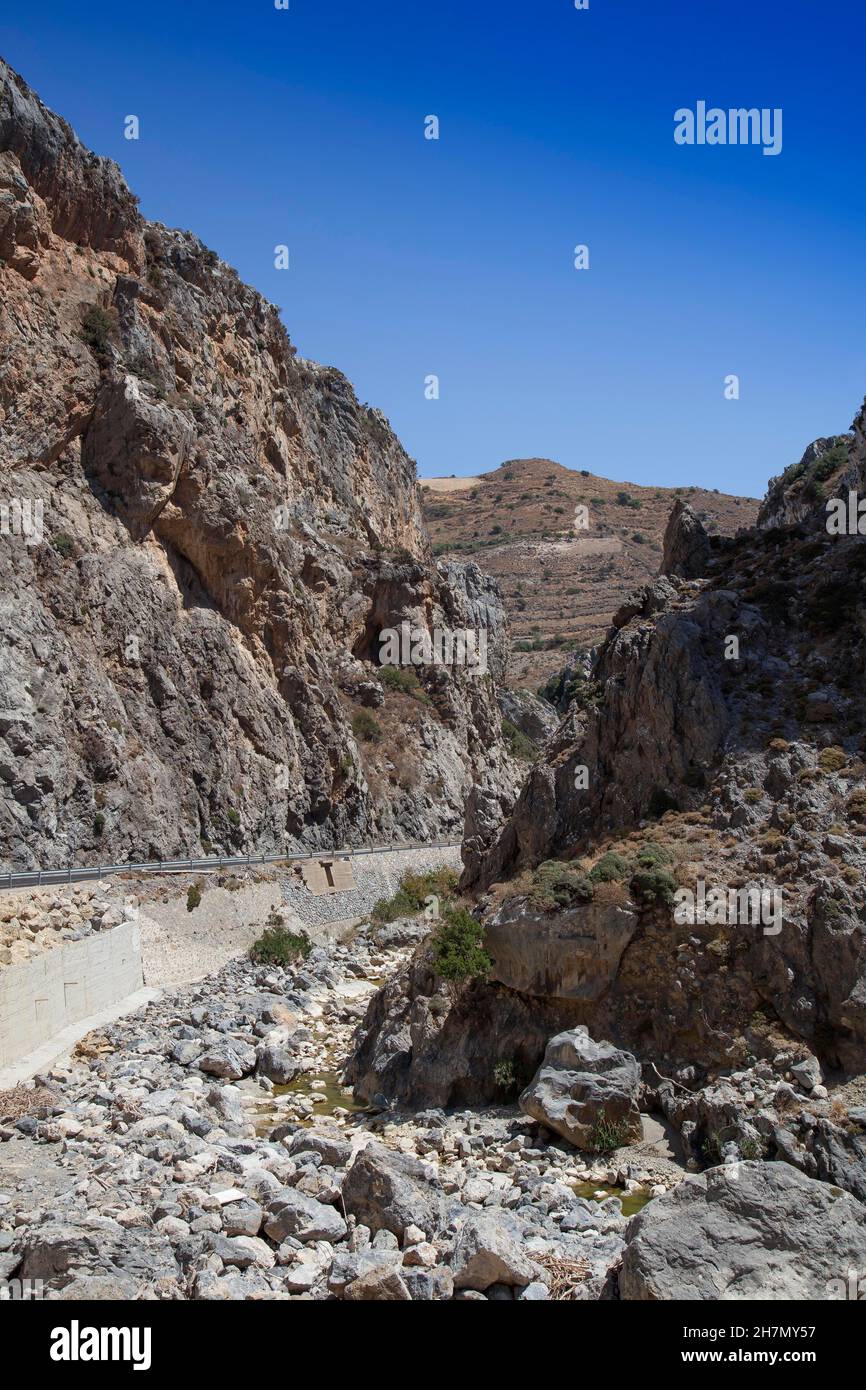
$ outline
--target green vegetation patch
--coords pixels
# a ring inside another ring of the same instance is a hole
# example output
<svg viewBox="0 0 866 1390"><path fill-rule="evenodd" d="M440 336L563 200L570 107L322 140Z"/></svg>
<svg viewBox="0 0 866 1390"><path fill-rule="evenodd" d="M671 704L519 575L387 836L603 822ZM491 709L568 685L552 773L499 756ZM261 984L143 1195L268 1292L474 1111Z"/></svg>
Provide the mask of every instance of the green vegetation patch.
<svg viewBox="0 0 866 1390"><path fill-rule="evenodd" d="M552 860L548 860L539 865L533 873L531 886L527 895L530 902L546 911L568 908L579 903L591 901L594 895L594 887L589 877L573 864Z"/></svg>
<svg viewBox="0 0 866 1390"><path fill-rule="evenodd" d="M457 892L459 876L453 869L445 867L420 874L409 872L403 876L400 886L391 898L379 900L372 909L371 916L375 922L388 923L402 917L413 916L421 912L430 896L434 896L447 903Z"/></svg>
<svg viewBox="0 0 866 1390"><path fill-rule="evenodd" d="M537 753L537 746L532 740L507 719L502 719L502 734L511 755L521 760L532 761Z"/></svg>
<svg viewBox="0 0 866 1390"><path fill-rule="evenodd" d="M266 965L289 966L307 957L311 949L311 944L306 935L293 932L281 924L273 924L266 927L261 936L255 941L250 949L250 959L257 964Z"/></svg>
<svg viewBox="0 0 866 1390"><path fill-rule="evenodd" d="M446 907L432 938L432 944L436 968L441 977L450 981L465 981L469 979L485 979L493 964L483 945L484 934L483 927L463 908L451 906Z"/></svg>

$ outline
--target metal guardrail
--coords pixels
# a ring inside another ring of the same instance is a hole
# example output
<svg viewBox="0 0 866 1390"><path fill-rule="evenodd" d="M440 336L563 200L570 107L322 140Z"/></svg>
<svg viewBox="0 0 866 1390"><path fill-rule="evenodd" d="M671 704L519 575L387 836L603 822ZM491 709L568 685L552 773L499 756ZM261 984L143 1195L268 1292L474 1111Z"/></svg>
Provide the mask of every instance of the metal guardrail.
<svg viewBox="0 0 866 1390"><path fill-rule="evenodd" d="M462 841L420 841L354 849L325 848L309 854L285 853L255 856L218 856L91 866L72 866L62 869L45 869L0 873L0 890L68 884L100 879L108 875L123 873L148 873L206 872L229 868L246 868L260 865L285 863L288 867L295 863L309 862L325 858L351 858L411 850L459 848Z"/></svg>

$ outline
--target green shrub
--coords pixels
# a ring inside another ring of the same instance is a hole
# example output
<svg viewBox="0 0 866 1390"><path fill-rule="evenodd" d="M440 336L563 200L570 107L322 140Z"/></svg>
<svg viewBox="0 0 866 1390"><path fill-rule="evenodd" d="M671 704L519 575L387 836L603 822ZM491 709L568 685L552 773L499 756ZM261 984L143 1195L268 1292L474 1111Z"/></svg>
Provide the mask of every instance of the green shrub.
<svg viewBox="0 0 866 1390"><path fill-rule="evenodd" d="M594 893L593 884L581 870L570 864L554 861L545 861L535 870L528 896L531 902L547 911L569 907L577 903L591 901Z"/></svg>
<svg viewBox="0 0 866 1390"><path fill-rule="evenodd" d="M811 475L812 479L819 483L827 480L836 471L847 464L849 451L847 441L835 445L823 455L813 467Z"/></svg>
<svg viewBox="0 0 866 1390"><path fill-rule="evenodd" d="M112 314L94 303L87 307L83 317L79 336L84 343L91 348L97 357L105 356L108 350L110 336L114 327L114 318Z"/></svg>
<svg viewBox="0 0 866 1390"><path fill-rule="evenodd" d="M641 868L650 869L660 867L674 862L674 856L669 850L653 841L647 841L636 854L636 863Z"/></svg>
<svg viewBox="0 0 866 1390"><path fill-rule="evenodd" d="M65 559L74 557L77 551L76 543L72 537L66 533L60 532L53 536L52 541L54 548L61 557Z"/></svg>
<svg viewBox="0 0 866 1390"><path fill-rule="evenodd" d="M534 759L538 751L535 743L509 720L502 719L502 734L511 755L521 760L530 761Z"/></svg>
<svg viewBox="0 0 866 1390"><path fill-rule="evenodd" d="M600 858L590 871L588 877L593 882L608 882L624 880L630 869L629 861L623 856L615 852L608 852Z"/></svg>
<svg viewBox="0 0 866 1390"><path fill-rule="evenodd" d="M590 1132L589 1141L589 1148L595 1152L611 1152L628 1144L630 1137L629 1127L626 1121L608 1119L605 1110L601 1109Z"/></svg>
<svg viewBox="0 0 866 1390"><path fill-rule="evenodd" d="M382 730L377 720L366 709L358 712L352 719L352 730L357 739L367 742L377 742L381 740Z"/></svg>
<svg viewBox="0 0 866 1390"><path fill-rule="evenodd" d="M413 668L388 665L382 665L377 672L380 683L388 689L400 692L425 702L427 697Z"/></svg>
<svg viewBox="0 0 866 1390"><path fill-rule="evenodd" d="M445 980L462 981L469 979L484 979L490 971L492 963L483 945L483 928L465 909L457 907L447 907L443 913L432 939L433 952L437 971Z"/></svg>
<svg viewBox="0 0 866 1390"><path fill-rule="evenodd" d="M506 1091L510 1091L516 1084L517 1077L513 1061L506 1059L499 1061L494 1065L493 1072L494 1081L497 1086Z"/></svg>
<svg viewBox="0 0 866 1390"><path fill-rule="evenodd" d="M631 877L630 886L631 893L641 905L646 907L661 904L668 907L673 906L677 883L667 871L659 868L640 869Z"/></svg>
<svg viewBox="0 0 866 1390"><path fill-rule="evenodd" d="M310 953L311 943L305 935L292 932L282 925L275 924L265 928L261 936L255 941L250 949L250 958L255 964L268 965L288 966L301 959L305 959Z"/></svg>
<svg viewBox="0 0 866 1390"><path fill-rule="evenodd" d="M381 899L372 907L371 916L376 922L387 923L402 917L417 915L424 907L428 896L435 896L442 900L448 900L456 893L458 884L458 873L447 867L422 874L406 873L396 893L389 899Z"/></svg>

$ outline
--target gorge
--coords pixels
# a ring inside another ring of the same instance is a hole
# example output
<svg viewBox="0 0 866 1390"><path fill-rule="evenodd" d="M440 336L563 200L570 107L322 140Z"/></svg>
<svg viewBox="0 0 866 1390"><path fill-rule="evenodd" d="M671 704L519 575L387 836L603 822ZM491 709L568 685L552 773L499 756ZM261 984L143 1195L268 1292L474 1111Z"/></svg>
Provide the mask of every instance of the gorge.
<svg viewBox="0 0 866 1390"><path fill-rule="evenodd" d="M0 855L5 870L222 855L285 854L275 867L160 877L132 871L95 887L30 890L0 900L0 971L12 971L125 921L140 934L149 998L131 1013L111 1012L22 1080L0 1082L0 1280L38 1280L47 1300L539 1301L828 1300L848 1297L847 1270L866 1268L866 551L858 528L831 528L832 503L866 494L866 413L861 406L848 432L817 438L753 508L745 499L654 495L658 572L642 557L625 592L630 556L645 549L619 520L600 538L620 559L615 579L585 623L588 640L545 674L544 696L512 681L511 598L464 549L500 505L479 480L474 503L424 499L454 547L434 556L413 464L380 410L362 404L341 372L298 357L276 309L195 236L143 218L116 165L91 153L10 67L0 63L0 396L4 524L0 538ZM418 842L380 875L356 858L350 911L291 872L292 855L393 847ZM624 489L541 460L521 460L501 486L563 488L570 499ZM723 893L724 912L674 913L704 885ZM765 893L774 913L738 916ZM460 858L433 843L460 839Z"/></svg>

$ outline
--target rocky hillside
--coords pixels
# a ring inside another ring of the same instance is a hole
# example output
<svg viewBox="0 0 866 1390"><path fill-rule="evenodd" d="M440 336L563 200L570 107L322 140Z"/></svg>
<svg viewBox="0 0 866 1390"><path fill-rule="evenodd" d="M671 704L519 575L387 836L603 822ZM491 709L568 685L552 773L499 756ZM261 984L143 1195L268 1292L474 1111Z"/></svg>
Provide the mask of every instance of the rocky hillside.
<svg viewBox="0 0 866 1390"><path fill-rule="evenodd" d="M573 647L588 647L601 640L616 610L635 586L650 579L658 571L667 519L677 498L689 502L710 534L726 535L754 524L758 502L696 488L664 489L612 481L586 469L577 471L545 459L516 459L478 477L428 479L421 481L424 514L436 552L461 559L471 556L501 584L514 639L509 675L512 684L536 691L564 665L564 652ZM585 506L584 527L576 509Z"/></svg>
<svg viewBox="0 0 866 1390"><path fill-rule="evenodd" d="M785 485L774 484L759 526L734 537L708 536L690 506L675 507L663 547L663 573L622 605L594 662L574 683L566 717L531 769L504 831L492 829L497 808L474 796L469 807L463 886L480 927L485 959L449 986L428 943L419 947L407 970L372 1002L350 1072L362 1095L374 1088L403 1102L438 1105L488 1100L496 1094L498 1065L506 1061L517 1084L529 1084L552 1033L581 1027L636 1054L652 1107L675 1123L695 1163L730 1141L741 1158L776 1157L866 1194L866 1150L851 1113L862 1113L866 1064L866 635L866 544L862 535L828 531L825 497L799 511L799 473ZM866 491L866 413L862 410L825 480L828 496ZM712 908L688 913L703 893L713 893ZM786 525L771 524L796 508L798 518ZM828 457L825 440L810 455Z"/></svg>
<svg viewBox="0 0 866 1390"><path fill-rule="evenodd" d="M117 166L90 153L14 72L0 67L0 417L4 479L0 702L0 857L17 867L220 851L234 852L460 833L466 785L476 776L505 794L515 779L493 690L507 657L507 630L498 590L472 565L434 563L423 526L413 465L380 412L360 404L340 372L299 358L275 309L193 235L143 220ZM489 652L487 675L453 664L429 664L379 679L379 635L406 622L415 630L485 629Z"/></svg>

